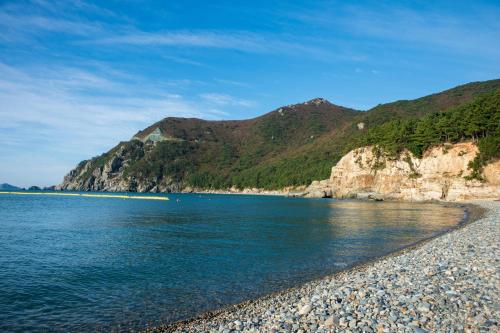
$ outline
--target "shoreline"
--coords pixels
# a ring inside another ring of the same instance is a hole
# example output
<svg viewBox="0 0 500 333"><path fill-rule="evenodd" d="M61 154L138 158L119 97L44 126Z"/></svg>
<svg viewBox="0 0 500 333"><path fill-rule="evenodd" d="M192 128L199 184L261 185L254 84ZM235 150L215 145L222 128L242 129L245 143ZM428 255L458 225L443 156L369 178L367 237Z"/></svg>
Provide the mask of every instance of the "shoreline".
<svg viewBox="0 0 500 333"><path fill-rule="evenodd" d="M311 288L329 281L341 280L352 275L363 274L365 270L375 269L386 261L392 259L396 260L401 257L410 255L436 241L437 239L452 235L463 230L479 221L489 218L498 219L495 215L500 207L500 202L484 201L471 201L467 202L437 202L438 204L453 205L464 207L464 218L455 226L444 230L437 234L384 255L353 265L333 274L323 276L297 286L279 291L257 298L199 314L191 318L153 327L146 328L143 332L202 332L207 331L224 332L225 322L229 331L243 331L256 332L260 330L249 330L239 325L245 318L239 314L247 309L257 307L264 311L266 309L265 304L277 302L277 299L288 297L292 294L301 295L305 297L303 289ZM344 327L340 325L337 316L331 326L329 321L326 326L320 324L315 328L324 328L326 332L335 331L342 331ZM277 327L274 332L302 332L299 330L281 330ZM296 315L302 310L299 306L295 306L295 310L290 311ZM417 332L425 332L425 329L418 327L414 325ZM222 330L212 328L214 323L219 325ZM233 322L227 320L234 317L239 318ZM299 322L303 315L299 315L295 321ZM352 327L352 318L347 327ZM288 320L293 329L293 320ZM485 207L488 203L495 207ZM312 311L305 308L306 312ZM302 329L303 333L308 329ZM211 329L207 326L212 324ZM340 324L345 324L342 320Z"/></svg>
<svg viewBox="0 0 500 333"><path fill-rule="evenodd" d="M282 191L278 190L272 190L266 191L268 190L256 191L240 191L218 190L207 190L203 191L199 190L190 191L171 192L174 194L205 194L228 195L244 195L267 196L287 196L287 192Z"/></svg>

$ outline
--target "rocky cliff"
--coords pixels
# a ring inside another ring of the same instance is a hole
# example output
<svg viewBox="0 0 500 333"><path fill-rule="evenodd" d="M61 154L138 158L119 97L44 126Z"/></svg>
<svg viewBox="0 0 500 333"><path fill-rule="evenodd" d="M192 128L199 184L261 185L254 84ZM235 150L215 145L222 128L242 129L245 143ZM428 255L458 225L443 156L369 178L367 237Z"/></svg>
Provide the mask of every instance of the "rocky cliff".
<svg viewBox="0 0 500 333"><path fill-rule="evenodd" d="M109 152L93 159L83 161L74 169L69 172L64 178L63 182L55 188L63 190L103 191L118 192L122 191L137 192L175 192L180 191L183 186L181 182L170 177L165 177L161 175L150 175L143 172L130 173L129 167L149 154L156 148L154 142L150 141L144 143L138 140L131 140L133 141L121 143Z"/></svg>
<svg viewBox="0 0 500 333"><path fill-rule="evenodd" d="M500 199L500 161L494 161L485 166L483 170L484 181L470 180L466 177L471 173L468 167L469 162L478 154L478 147L472 142L453 144L446 144L428 149L420 159L407 151L403 152L398 158L392 158L376 147L365 147L352 150L339 161L332 169L330 178L326 180L313 182L305 191L309 197L363 198L405 200L412 201L437 200L458 201L462 200L487 198Z"/></svg>

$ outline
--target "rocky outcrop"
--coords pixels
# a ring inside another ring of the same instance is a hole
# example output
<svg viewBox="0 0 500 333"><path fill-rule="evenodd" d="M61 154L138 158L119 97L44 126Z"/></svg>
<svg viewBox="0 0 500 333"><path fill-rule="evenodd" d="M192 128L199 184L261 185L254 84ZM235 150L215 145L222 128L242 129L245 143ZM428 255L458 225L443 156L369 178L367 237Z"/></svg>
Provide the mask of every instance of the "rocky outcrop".
<svg viewBox="0 0 500 333"><path fill-rule="evenodd" d="M154 148L155 143L151 141L144 143L138 140L134 140L125 144L121 144L108 153L96 158L82 162L65 176L63 182L55 188L61 190L96 191L123 192L179 192L182 188L182 184L160 174L140 174L140 178L128 175L127 167L145 155L149 151Z"/></svg>
<svg viewBox="0 0 500 333"><path fill-rule="evenodd" d="M330 182L328 178L327 180L315 181L312 182L310 186L306 188L307 189L303 192L303 196L317 198L331 198L333 195L332 187Z"/></svg>
<svg viewBox="0 0 500 333"><path fill-rule="evenodd" d="M493 161L484 168L483 173L484 181L468 180L467 176L471 173L468 167L469 162L478 154L478 147L472 142L453 144L447 144L432 148L425 152L422 158L418 158L406 150L398 158L392 159L377 147L365 147L353 150L343 157L333 168L329 179L318 182L313 182L306 190L308 197L325 197L330 196L340 198L369 198L379 200L386 199L416 201L437 200L458 201L462 200L488 198L500 199L500 161Z"/></svg>

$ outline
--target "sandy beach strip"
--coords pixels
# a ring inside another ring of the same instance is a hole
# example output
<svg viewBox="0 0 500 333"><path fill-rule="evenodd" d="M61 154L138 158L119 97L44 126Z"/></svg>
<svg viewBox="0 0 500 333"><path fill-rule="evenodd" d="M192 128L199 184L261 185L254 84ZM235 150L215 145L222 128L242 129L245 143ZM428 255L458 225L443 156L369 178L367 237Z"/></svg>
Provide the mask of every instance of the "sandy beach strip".
<svg viewBox="0 0 500 333"><path fill-rule="evenodd" d="M393 254L336 274L310 282L298 287L199 316L190 320L148 329L148 332L373 332L498 332L500 316L500 233L498 225L500 218L500 201L478 201L472 203L486 209L485 213L471 218L472 222L442 235ZM473 209L471 214L479 215L481 210Z"/></svg>

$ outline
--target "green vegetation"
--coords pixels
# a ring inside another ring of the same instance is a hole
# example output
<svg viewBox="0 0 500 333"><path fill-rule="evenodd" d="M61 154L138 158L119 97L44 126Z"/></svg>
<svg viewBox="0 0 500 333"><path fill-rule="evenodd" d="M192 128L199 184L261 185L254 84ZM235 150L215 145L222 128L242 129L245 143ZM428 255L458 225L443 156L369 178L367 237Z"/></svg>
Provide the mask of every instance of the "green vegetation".
<svg viewBox="0 0 500 333"><path fill-rule="evenodd" d="M374 145L372 148L372 152L374 156L375 160L371 165L372 169L376 171L376 170L380 170L385 168L386 164L385 156L386 154L384 150L382 149L380 145Z"/></svg>
<svg viewBox="0 0 500 333"><path fill-rule="evenodd" d="M144 138L159 127L166 136L180 140L167 140L155 143L144 143L139 140L121 143L110 151L92 160L91 167L80 177L84 180L91 176L95 168L101 168L117 154L125 161L123 176L145 184L172 184L173 188L192 187L210 189L222 189L234 186L241 188L254 187L268 189L280 189L286 186L306 185L315 180L328 178L333 165L351 149L366 145L375 145L379 157L375 164L375 168L383 168L386 158L398 156L406 148L417 156L433 145L470 139L478 141L481 153L471 164L473 178L480 178L482 168L490 159L499 157L499 133L500 79L469 84L411 101L401 101L380 105L365 112L340 107L326 102L318 103L307 103L284 107L254 119L239 121L206 121L198 119L167 118L136 134L136 138ZM361 122L366 124L361 131L356 125ZM83 163L76 168L82 171Z"/></svg>
<svg viewBox="0 0 500 333"><path fill-rule="evenodd" d="M483 168L487 163L493 159L500 158L500 137L497 130L496 135L488 136L483 137L478 140L478 145L480 152L469 164L469 167L472 171L470 175L465 178L474 179L483 180L482 174Z"/></svg>
<svg viewBox="0 0 500 333"><path fill-rule="evenodd" d="M358 138L357 145L361 146L370 145L380 147L392 157L397 156L406 148L420 158L424 151L434 145L449 142L453 143L466 140L472 140L477 141L480 152L470 165L472 172L470 178L481 179L482 167L491 159L500 157L500 89L477 97L472 101L446 112L437 112L418 119L394 120L370 129L366 134Z"/></svg>
<svg viewBox="0 0 500 333"><path fill-rule="evenodd" d="M410 175L408 176L411 178L417 178L421 177L421 174L417 172L414 165L411 157L409 153L407 152L406 152L404 157L403 160L408 164L411 171Z"/></svg>

